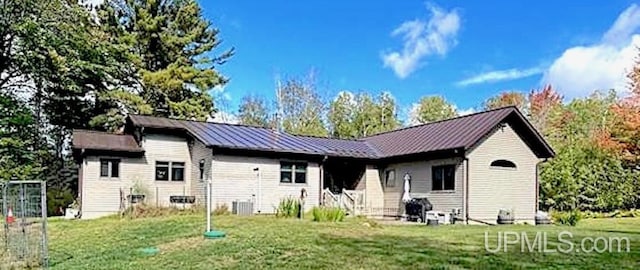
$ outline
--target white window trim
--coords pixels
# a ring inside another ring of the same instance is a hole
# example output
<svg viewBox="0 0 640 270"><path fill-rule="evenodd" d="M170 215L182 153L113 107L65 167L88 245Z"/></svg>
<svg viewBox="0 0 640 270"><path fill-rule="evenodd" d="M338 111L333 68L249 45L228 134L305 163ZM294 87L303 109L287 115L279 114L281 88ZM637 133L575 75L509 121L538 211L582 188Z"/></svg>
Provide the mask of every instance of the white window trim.
<svg viewBox="0 0 640 270"><path fill-rule="evenodd" d="M308 185L309 180L308 176L309 176L308 170L309 166L308 162L304 161L281 160L280 163L279 177L279 181L280 185L288 185L295 186ZM305 164L305 182L303 183L296 183L295 179L296 171L296 164L303 163ZM291 163L291 182L282 182L282 175L281 177L282 169L282 164L284 163Z"/></svg>
<svg viewBox="0 0 640 270"><path fill-rule="evenodd" d="M156 160L154 164L154 176L153 178L154 182L159 183L185 183L187 180L187 163L184 161L174 161ZM168 164L168 179L166 180L158 180L157 177L157 172L158 162L163 162ZM183 163L182 170L183 168L183 180L173 180L173 164L176 163Z"/></svg>
<svg viewBox="0 0 640 270"><path fill-rule="evenodd" d="M117 158L103 157L105 158L99 158L98 161L99 170L98 175L99 173L99 179L106 180L120 180L122 174L122 170L121 163L122 165L122 160ZM117 178L112 176L113 167L113 163L114 159L118 161L118 174ZM108 176L102 176L102 161L106 161L108 165L107 172Z"/></svg>

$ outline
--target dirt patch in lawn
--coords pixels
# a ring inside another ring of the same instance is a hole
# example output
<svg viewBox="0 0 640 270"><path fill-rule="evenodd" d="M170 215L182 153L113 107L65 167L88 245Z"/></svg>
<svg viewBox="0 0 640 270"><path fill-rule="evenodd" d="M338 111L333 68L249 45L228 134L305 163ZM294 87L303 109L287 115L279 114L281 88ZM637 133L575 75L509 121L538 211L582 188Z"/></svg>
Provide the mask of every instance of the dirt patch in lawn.
<svg viewBox="0 0 640 270"><path fill-rule="evenodd" d="M174 241L161 244L157 246L161 253L169 253L178 250L183 250L196 248L202 245L205 240L201 235L196 237L182 238Z"/></svg>

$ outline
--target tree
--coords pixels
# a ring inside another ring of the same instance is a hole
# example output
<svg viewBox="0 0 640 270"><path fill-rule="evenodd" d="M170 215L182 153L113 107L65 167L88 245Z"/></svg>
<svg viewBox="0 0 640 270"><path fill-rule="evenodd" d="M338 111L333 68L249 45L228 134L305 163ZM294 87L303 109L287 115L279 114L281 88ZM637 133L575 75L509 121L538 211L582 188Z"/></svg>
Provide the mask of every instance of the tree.
<svg viewBox="0 0 640 270"><path fill-rule="evenodd" d="M397 107L395 99L391 93L386 91L381 93L378 97L379 116L380 120L380 126L376 129L374 129L374 133L386 132L387 131L394 130L401 126L401 123L397 115Z"/></svg>
<svg viewBox="0 0 640 270"><path fill-rule="evenodd" d="M110 122L119 122L113 119L117 114L123 115L127 113L149 113L148 106L152 107L151 113L155 115L183 119L207 120L215 111L213 100L208 91L214 87L223 85L227 80L215 70L215 66L223 64L233 53L233 49L222 52L220 55L211 57L212 51L219 46L218 31L203 16L201 8L196 1L190 0L160 1L150 0L107 0L99 12L103 28L118 46L132 49L126 55L132 64L137 82L130 87L122 87L116 91L126 91L134 94L107 94L108 99L117 110L93 120L93 125L105 125ZM136 95L142 96L141 101ZM128 105L130 110L124 110Z"/></svg>
<svg viewBox="0 0 640 270"><path fill-rule="evenodd" d="M401 124L397 117L397 108L394 97L389 92L383 92L375 98L369 94L365 92L354 94L350 92L341 92L330 105L328 117L329 122L332 129L332 136L339 138L354 139L396 129Z"/></svg>
<svg viewBox="0 0 640 270"><path fill-rule="evenodd" d="M267 107L267 103L263 97L251 95L246 95L248 96L243 97L238 111L238 115L240 123L246 125L261 127L269 127L270 123L269 110Z"/></svg>
<svg viewBox="0 0 640 270"><path fill-rule="evenodd" d="M496 96L490 98L484 102L483 106L485 110L490 110L510 106L514 106L518 108L521 112L526 112L526 105L527 101L525 96L523 93L515 91L508 92L503 92Z"/></svg>
<svg viewBox="0 0 640 270"><path fill-rule="evenodd" d="M328 132L324 124L323 117L325 114L326 108L325 104L317 92L313 81L310 77L306 80L296 79L289 79L280 87L278 87L277 96L277 102L278 112L276 121L278 121L284 131L291 134L315 136L327 136Z"/></svg>
<svg viewBox="0 0 640 270"><path fill-rule="evenodd" d="M9 95L0 93L0 179L36 179L43 169L36 161L37 156L32 149L34 139L31 131L34 127L34 122L32 114L28 109L24 103Z"/></svg>
<svg viewBox="0 0 640 270"><path fill-rule="evenodd" d="M544 135L549 135L549 129L553 122L557 120L562 108L562 101L563 97L552 88L551 85L547 85L540 90L532 90L529 94L529 118L533 125Z"/></svg>
<svg viewBox="0 0 640 270"><path fill-rule="evenodd" d="M424 96L419 101L415 117L417 122L421 124L443 120L452 118L458 115L454 105L449 103L441 96Z"/></svg>
<svg viewBox="0 0 640 270"><path fill-rule="evenodd" d="M573 100L561 109L561 117L550 141L558 156L542 166L541 177L541 203L544 208L553 208L559 210L577 209L596 211L611 211L616 209L637 207L638 201L638 182L640 175L638 171L625 165L619 153L615 132L619 119L613 109L618 100L615 91L610 91L607 95L597 92L586 98Z"/></svg>
<svg viewBox="0 0 640 270"><path fill-rule="evenodd" d="M327 117L330 127L332 137L346 139L353 139L357 138L359 134L355 122L356 114L358 111L354 93L344 91L339 93L337 97L330 103L329 108L328 117Z"/></svg>
<svg viewBox="0 0 640 270"><path fill-rule="evenodd" d="M640 51L640 47L637 49L639 53L635 58L634 65L631 70L627 75L627 77L629 80L629 88L634 95L639 96L640 96Z"/></svg>

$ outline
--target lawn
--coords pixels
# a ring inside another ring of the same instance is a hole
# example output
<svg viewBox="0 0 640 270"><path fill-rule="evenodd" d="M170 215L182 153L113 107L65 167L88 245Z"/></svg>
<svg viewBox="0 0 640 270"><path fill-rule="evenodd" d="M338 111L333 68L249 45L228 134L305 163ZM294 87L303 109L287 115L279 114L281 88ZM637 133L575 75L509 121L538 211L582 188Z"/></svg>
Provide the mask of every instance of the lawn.
<svg viewBox="0 0 640 270"><path fill-rule="evenodd" d="M268 268L291 269L325 268L330 269L398 269L438 268L442 269L459 268L546 268L563 269L570 268L601 269L640 269L640 219L601 219L583 220L577 227L516 225L510 226L472 226L458 225L433 227L409 225L381 225L362 219L349 219L341 223L318 223L307 220L281 219L269 216L240 217L234 216L215 217L215 226L229 235L224 239L212 240L203 239L204 216L192 213L163 217L132 219L108 218L88 221L78 220L56 220L49 223L51 269L221 269L225 268L246 269ZM508 252L492 253L484 250L484 235L487 231L492 238L491 247L495 247L498 231L526 232L533 236L537 231L548 232L549 246L557 244L555 235L564 230L572 232L575 239L590 236L602 236L629 237L631 241L630 253L559 253L521 252L519 247L511 247ZM154 256L145 256L139 250L146 247L157 247L161 252Z"/></svg>

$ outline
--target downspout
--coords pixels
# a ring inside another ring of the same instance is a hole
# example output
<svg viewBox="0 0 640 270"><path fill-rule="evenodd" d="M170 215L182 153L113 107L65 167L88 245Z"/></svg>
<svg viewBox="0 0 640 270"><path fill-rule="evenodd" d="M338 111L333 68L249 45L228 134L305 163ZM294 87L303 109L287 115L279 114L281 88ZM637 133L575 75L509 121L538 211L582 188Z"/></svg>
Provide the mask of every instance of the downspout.
<svg viewBox="0 0 640 270"><path fill-rule="evenodd" d="M83 201L84 194L83 187L84 173L83 173L85 158L85 148L81 149L79 166L78 173L78 186L79 202L80 206L78 210L79 212L80 217L83 213L82 209L84 204Z"/></svg>
<svg viewBox="0 0 640 270"><path fill-rule="evenodd" d="M469 169L469 159L466 155L464 158L465 166L465 182L464 193L465 223L469 225L469 221L472 221L477 222L486 225L493 226L496 224L494 224L484 221L476 219L470 217L469 212L469 174L470 176Z"/></svg>
<svg viewBox="0 0 640 270"><path fill-rule="evenodd" d="M324 204L323 199L324 179L324 164L328 158L325 154L319 164L319 186L318 201L318 205Z"/></svg>
<svg viewBox="0 0 640 270"><path fill-rule="evenodd" d="M465 155L464 159L465 167L465 182L463 192L464 190L464 201L463 206L464 204L465 222L467 224L469 224L469 218L470 220L469 213L469 202L468 204L469 198L469 158Z"/></svg>

